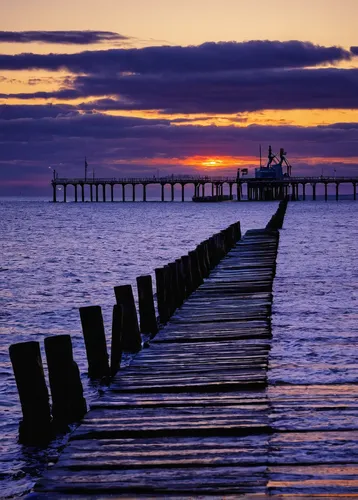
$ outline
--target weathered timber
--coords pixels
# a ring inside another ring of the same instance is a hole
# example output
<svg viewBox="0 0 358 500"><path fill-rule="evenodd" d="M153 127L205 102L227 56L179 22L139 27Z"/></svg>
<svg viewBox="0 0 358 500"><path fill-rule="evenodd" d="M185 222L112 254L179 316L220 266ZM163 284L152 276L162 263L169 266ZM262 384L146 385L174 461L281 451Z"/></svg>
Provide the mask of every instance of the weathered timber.
<svg viewBox="0 0 358 500"><path fill-rule="evenodd" d="M58 336L47 337L44 342L48 369L52 401L52 413L55 425L61 426L81 419L87 411L86 401L83 395L83 389L79 370L77 364L73 358L72 342L70 335L56 335Z"/></svg>
<svg viewBox="0 0 358 500"><path fill-rule="evenodd" d="M88 375L92 378L98 378L107 377L109 374L109 367L105 333L102 312L100 306L89 306L87 307L82 307L79 309L88 362Z"/></svg>
<svg viewBox="0 0 358 500"><path fill-rule="evenodd" d="M152 277L149 275L137 277L138 300L139 304L140 325L140 329L142 334L150 334L152 338L157 334L158 330L158 325L155 310L153 294Z"/></svg>
<svg viewBox="0 0 358 500"><path fill-rule="evenodd" d="M114 287L115 297L118 305L122 306L122 345L123 351L134 353L140 351L142 343L133 293L131 285L124 285L120 286Z"/></svg>
<svg viewBox="0 0 358 500"><path fill-rule="evenodd" d="M112 320L112 331L111 348L111 352L110 371L112 376L116 374L120 367L122 356L123 347L122 346L123 320L123 310L121 305L113 305Z"/></svg>
<svg viewBox="0 0 358 500"><path fill-rule="evenodd" d="M44 376L39 342L26 342L11 345L9 351L22 408L23 418L19 426L19 442L25 444L34 445L48 442L51 437L51 417L48 392Z"/></svg>

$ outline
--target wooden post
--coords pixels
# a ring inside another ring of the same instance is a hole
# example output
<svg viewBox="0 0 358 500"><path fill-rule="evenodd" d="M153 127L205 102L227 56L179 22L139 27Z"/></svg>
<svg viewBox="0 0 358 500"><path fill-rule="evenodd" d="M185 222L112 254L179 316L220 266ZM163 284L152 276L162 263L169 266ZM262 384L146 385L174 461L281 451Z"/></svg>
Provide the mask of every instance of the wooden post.
<svg viewBox="0 0 358 500"><path fill-rule="evenodd" d="M169 265L164 265L164 277L165 281L166 299L166 303L167 305L169 318L174 312L176 308L176 304L175 299L176 295L174 286L175 287L173 274L172 270Z"/></svg>
<svg viewBox="0 0 358 500"><path fill-rule="evenodd" d="M40 346L38 342L26 342L11 345L9 351L20 399L23 415L23 419L20 423L19 430L19 442L25 444L36 444L45 443L49 441L51 437L51 418L49 400L49 396L45 380L40 350Z"/></svg>
<svg viewBox="0 0 358 500"><path fill-rule="evenodd" d="M122 343L123 321L123 317L122 306L115 305L113 306L112 323L112 330L111 353L111 357L110 368L111 376L114 376L117 372L119 370L122 357Z"/></svg>
<svg viewBox="0 0 358 500"><path fill-rule="evenodd" d="M84 184L81 184L81 199L84 204L85 200L85 195L84 186L85 188Z"/></svg>
<svg viewBox="0 0 358 500"><path fill-rule="evenodd" d="M199 287L202 282L202 277L200 273L200 269L199 264L197 251L194 250L189 252L190 264L193 282L194 291L195 290Z"/></svg>
<svg viewBox="0 0 358 500"><path fill-rule="evenodd" d="M172 313L179 307L180 303L178 281L177 271L177 267L175 262L173 262L168 264L168 266L170 274L171 282L171 286L167 288L170 290L170 295L172 299L171 302L172 307L171 308L171 313Z"/></svg>
<svg viewBox="0 0 358 500"><path fill-rule="evenodd" d="M185 299L185 283L184 279L183 270L182 259L180 258L175 260L176 266L176 271L178 287L178 293L179 305L180 307L183 303Z"/></svg>
<svg viewBox="0 0 358 500"><path fill-rule="evenodd" d="M161 201L164 202L165 200L165 185L163 184L161 184Z"/></svg>
<svg viewBox="0 0 358 500"><path fill-rule="evenodd" d="M166 288L165 276L166 272L164 268L155 268L156 283L157 299L157 304L159 316L159 319L162 324L166 324L170 316L169 314L167 301Z"/></svg>
<svg viewBox="0 0 358 500"><path fill-rule="evenodd" d="M57 187L56 184L53 183L52 185L53 189L53 203L56 203L57 200L56 195L56 191Z"/></svg>
<svg viewBox="0 0 358 500"><path fill-rule="evenodd" d="M157 333L158 328L154 304L152 281L152 277L149 275L141 276L136 279L137 283L138 295L139 306L140 324L140 329L142 334L151 334L152 339Z"/></svg>
<svg viewBox="0 0 358 500"><path fill-rule="evenodd" d="M182 267L184 283L185 286L184 290L185 298L189 297L193 291L194 289L192 279L190 264L190 259L188 255L184 255L186 256L182 256Z"/></svg>
<svg viewBox="0 0 358 500"><path fill-rule="evenodd" d="M134 299L133 293L131 285L122 285L114 288L117 305L122 305L123 324L122 343L123 351L135 353L141 350L141 345L142 341L139 329L138 320Z"/></svg>
<svg viewBox="0 0 358 500"><path fill-rule="evenodd" d="M87 306L79 309L86 350L88 363L88 374L90 378L101 378L109 375L109 369L107 348L102 313L100 306Z"/></svg>
<svg viewBox="0 0 358 500"><path fill-rule="evenodd" d="M52 414L55 422L62 424L67 424L81 419L87 411L86 401L83 396L83 388L78 367L73 358L72 344L70 335L59 335L48 337L44 340L47 361L52 401Z"/></svg>

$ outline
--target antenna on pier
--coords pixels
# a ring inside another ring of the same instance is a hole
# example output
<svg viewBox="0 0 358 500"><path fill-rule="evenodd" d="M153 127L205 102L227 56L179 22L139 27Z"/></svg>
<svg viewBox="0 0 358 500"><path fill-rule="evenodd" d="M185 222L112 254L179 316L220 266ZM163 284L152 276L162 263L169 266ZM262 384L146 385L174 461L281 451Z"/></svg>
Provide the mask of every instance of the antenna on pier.
<svg viewBox="0 0 358 500"><path fill-rule="evenodd" d="M259 146L260 161L260 168L261 170L262 162L262 156L261 147L261 143Z"/></svg>
<svg viewBox="0 0 358 500"><path fill-rule="evenodd" d="M85 164L84 162L85 170L85 182L87 179L87 173L88 165L86 157L85 158Z"/></svg>

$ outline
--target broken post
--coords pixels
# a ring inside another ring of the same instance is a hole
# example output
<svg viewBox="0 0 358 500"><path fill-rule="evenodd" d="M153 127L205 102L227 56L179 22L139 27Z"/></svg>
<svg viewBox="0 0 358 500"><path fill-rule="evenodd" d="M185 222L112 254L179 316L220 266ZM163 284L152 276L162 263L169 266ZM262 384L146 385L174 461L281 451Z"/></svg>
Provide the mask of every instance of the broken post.
<svg viewBox="0 0 358 500"><path fill-rule="evenodd" d="M122 306L123 325L122 342L123 351L134 353L141 350L141 337L139 329L138 320L134 299L133 293L131 284L114 287L115 296L117 304Z"/></svg>
<svg viewBox="0 0 358 500"><path fill-rule="evenodd" d="M47 443L51 438L51 416L48 391L45 380L39 342L30 341L11 345L9 351L19 395L23 416L19 426L19 442L23 444L32 445Z"/></svg>
<svg viewBox="0 0 358 500"><path fill-rule="evenodd" d="M109 374L109 368L108 357L103 319L101 308L100 306L87 306L79 309L88 362L88 374L90 378L98 378L107 377Z"/></svg>
<svg viewBox="0 0 358 500"><path fill-rule="evenodd" d="M72 344L70 335L56 335L58 336L47 337L44 342L48 368L52 402L52 413L55 424L61 425L80 420L84 416L87 411L86 401L83 395L83 388L78 367L73 358Z"/></svg>

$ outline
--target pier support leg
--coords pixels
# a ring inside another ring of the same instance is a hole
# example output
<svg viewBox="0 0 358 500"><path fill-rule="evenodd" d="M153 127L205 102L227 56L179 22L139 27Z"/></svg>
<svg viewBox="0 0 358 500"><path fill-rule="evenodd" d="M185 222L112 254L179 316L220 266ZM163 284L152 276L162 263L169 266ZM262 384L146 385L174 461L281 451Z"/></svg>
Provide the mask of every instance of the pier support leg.
<svg viewBox="0 0 358 500"><path fill-rule="evenodd" d="M19 432L19 439L21 443L34 445L43 442L47 442L50 438L50 428L51 420L49 400L49 396L44 375L39 342L25 342L11 345L9 351L20 399L23 415L23 419L20 423Z"/></svg>
<svg viewBox="0 0 358 500"><path fill-rule="evenodd" d="M57 199L56 198L56 185L53 184L53 203L56 203Z"/></svg>
<svg viewBox="0 0 358 500"><path fill-rule="evenodd" d="M90 188L90 201L93 202L93 186L91 183Z"/></svg>
<svg viewBox="0 0 358 500"><path fill-rule="evenodd" d="M114 288L117 305L122 306L123 321L122 344L124 351L135 353L141 349L141 336L139 330L138 319L131 285L123 285Z"/></svg>
<svg viewBox="0 0 358 500"><path fill-rule="evenodd" d="M174 184L171 184L171 200L173 203L174 199Z"/></svg>
<svg viewBox="0 0 358 500"><path fill-rule="evenodd" d="M353 199L356 200L356 183L353 183Z"/></svg>
<svg viewBox="0 0 358 500"><path fill-rule="evenodd" d="M202 193L202 197L206 196L205 195L205 186L203 183L201 186Z"/></svg>
<svg viewBox="0 0 358 500"><path fill-rule="evenodd" d="M81 198L83 204L85 201L85 197L84 184L81 184Z"/></svg>
<svg viewBox="0 0 358 500"><path fill-rule="evenodd" d="M133 182L132 187L132 200L134 203L136 199L135 196L136 196L135 193L135 185Z"/></svg>
<svg viewBox="0 0 358 500"><path fill-rule="evenodd" d="M112 321L112 332L111 349L110 372L113 377L117 372L119 370L122 357L122 342L123 320L123 314L122 307L115 304L113 308Z"/></svg>
<svg viewBox="0 0 358 500"><path fill-rule="evenodd" d="M336 201L340 200L339 199L339 183L336 183Z"/></svg>
<svg viewBox="0 0 358 500"><path fill-rule="evenodd" d="M186 185L182 184L182 202L186 201L185 200L185 186Z"/></svg>
<svg viewBox="0 0 358 500"><path fill-rule="evenodd" d="M230 201L233 197L233 185L231 184L229 184L229 193Z"/></svg>
<svg viewBox="0 0 358 500"><path fill-rule="evenodd" d="M97 183L95 187L96 193L96 202L100 201L99 200L99 195L98 191L99 187Z"/></svg>
<svg viewBox="0 0 358 500"><path fill-rule="evenodd" d="M237 201L241 201L241 184L237 183Z"/></svg>
<svg viewBox="0 0 358 500"><path fill-rule="evenodd" d="M312 197L315 202L316 198L316 184L313 184L312 189L313 190Z"/></svg>
<svg viewBox="0 0 358 500"><path fill-rule="evenodd" d="M107 349L104 326L101 308L100 306L87 306L79 309L83 333L88 361L88 374L90 378L101 378L109 375L109 369Z"/></svg>
<svg viewBox="0 0 358 500"><path fill-rule="evenodd" d="M329 200L328 199L328 186L326 182L324 185L325 197L325 201Z"/></svg>
<svg viewBox="0 0 358 500"><path fill-rule="evenodd" d="M52 400L52 413L55 423L61 427L70 423L81 419L87 411L86 401L83 396L83 389L81 381L79 369L73 358L72 344L70 335L57 335L45 338L45 347Z"/></svg>
<svg viewBox="0 0 358 500"><path fill-rule="evenodd" d="M64 200L63 200L66 204L67 198L67 185L64 185Z"/></svg>
<svg viewBox="0 0 358 500"><path fill-rule="evenodd" d="M161 184L161 201L164 202L165 200L165 185L163 184Z"/></svg>
<svg viewBox="0 0 358 500"><path fill-rule="evenodd" d="M143 186L143 201L146 202L146 190L147 186L145 183Z"/></svg>
<svg viewBox="0 0 358 500"><path fill-rule="evenodd" d="M122 202L125 202L125 184L120 185L122 186Z"/></svg>
<svg viewBox="0 0 358 500"><path fill-rule="evenodd" d="M303 193L303 200L306 200L306 184L304 184L302 185Z"/></svg>
<svg viewBox="0 0 358 500"><path fill-rule="evenodd" d="M137 283L138 295L139 306L140 324L140 330L142 334L150 334L152 338L157 334L158 328L154 304L152 281L152 278L149 274L144 276L140 276L136 278Z"/></svg>
<svg viewBox="0 0 358 500"><path fill-rule="evenodd" d="M212 182L212 196L214 196L214 185Z"/></svg>
<svg viewBox="0 0 358 500"><path fill-rule="evenodd" d="M78 200L77 185L74 185L75 193L74 192L75 196L75 201L77 204Z"/></svg>
<svg viewBox="0 0 358 500"><path fill-rule="evenodd" d="M102 185L103 197L103 202L106 202L106 184L104 184Z"/></svg>
<svg viewBox="0 0 358 500"><path fill-rule="evenodd" d="M114 202L114 186L115 185L111 184L111 202Z"/></svg>

